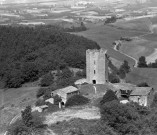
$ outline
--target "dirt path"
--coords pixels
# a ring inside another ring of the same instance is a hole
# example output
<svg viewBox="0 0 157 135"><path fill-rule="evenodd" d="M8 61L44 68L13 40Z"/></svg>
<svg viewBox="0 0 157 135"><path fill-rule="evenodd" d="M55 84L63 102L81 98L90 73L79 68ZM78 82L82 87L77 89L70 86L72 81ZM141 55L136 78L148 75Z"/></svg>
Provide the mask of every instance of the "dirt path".
<svg viewBox="0 0 157 135"><path fill-rule="evenodd" d="M113 49L116 51L118 51L120 53L134 60L135 62L134 67L136 68L138 65L138 60L133 57L126 54L118 50L117 49L118 43L120 41L116 41L118 42L115 42L116 43Z"/></svg>
<svg viewBox="0 0 157 135"><path fill-rule="evenodd" d="M64 120L68 121L73 118L89 119L100 119L100 113L98 108L96 107L90 107L92 108L86 107L88 108L79 109L75 108L77 109L73 108L75 109L67 109L63 111L56 112L48 115L47 117L46 115L46 119L44 123L50 125L51 125L59 121L64 121Z"/></svg>

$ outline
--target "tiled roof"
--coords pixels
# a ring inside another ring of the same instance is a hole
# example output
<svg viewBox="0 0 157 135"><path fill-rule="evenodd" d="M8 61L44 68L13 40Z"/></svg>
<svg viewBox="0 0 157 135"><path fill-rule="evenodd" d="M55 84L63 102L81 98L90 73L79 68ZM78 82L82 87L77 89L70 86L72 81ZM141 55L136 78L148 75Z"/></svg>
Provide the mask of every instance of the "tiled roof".
<svg viewBox="0 0 157 135"><path fill-rule="evenodd" d="M52 93L63 94L71 93L79 90L77 88L72 86L69 86L67 87L53 91Z"/></svg>
<svg viewBox="0 0 157 135"><path fill-rule="evenodd" d="M139 96L144 95L148 95L152 89L152 87L135 87L135 89L131 92L130 96L137 96L135 95Z"/></svg>
<svg viewBox="0 0 157 135"><path fill-rule="evenodd" d="M135 86L135 85L128 83L116 83L114 85L113 83L113 87L116 89L127 90L133 90Z"/></svg>

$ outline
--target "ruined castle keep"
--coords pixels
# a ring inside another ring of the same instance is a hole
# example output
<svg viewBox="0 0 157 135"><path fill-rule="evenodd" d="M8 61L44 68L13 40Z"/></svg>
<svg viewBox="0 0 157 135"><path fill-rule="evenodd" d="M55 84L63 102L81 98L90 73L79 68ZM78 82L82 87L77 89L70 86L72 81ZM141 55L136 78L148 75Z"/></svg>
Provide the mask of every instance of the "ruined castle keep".
<svg viewBox="0 0 157 135"><path fill-rule="evenodd" d="M108 68L107 64L106 55L107 50L103 49L97 50L92 50L88 49L86 52L86 69L87 83L92 84L106 84L104 83L108 82Z"/></svg>

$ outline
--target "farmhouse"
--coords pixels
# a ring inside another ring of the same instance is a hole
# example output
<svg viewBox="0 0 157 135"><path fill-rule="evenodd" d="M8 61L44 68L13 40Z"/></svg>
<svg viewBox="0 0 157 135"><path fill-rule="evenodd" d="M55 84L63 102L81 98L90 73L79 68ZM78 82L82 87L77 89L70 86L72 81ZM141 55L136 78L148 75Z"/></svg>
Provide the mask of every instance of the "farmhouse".
<svg viewBox="0 0 157 135"><path fill-rule="evenodd" d="M79 90L75 87L71 86L69 86L67 87L53 91L51 94L52 97L56 95L57 95L61 98L63 103L65 104L69 98L75 95L79 95L80 94Z"/></svg>
<svg viewBox="0 0 157 135"><path fill-rule="evenodd" d="M124 99L130 101L136 102L140 105L146 106L150 106L151 103L154 95L154 89L151 87L138 87L132 84L126 83L119 83L117 84L114 85L115 90L116 88L117 90L116 94L118 98L124 100Z"/></svg>
<svg viewBox="0 0 157 135"><path fill-rule="evenodd" d="M154 95L154 89L150 87L135 87L135 88L131 93L129 97L129 100L135 102L136 102L140 105L146 106L150 106L151 103Z"/></svg>

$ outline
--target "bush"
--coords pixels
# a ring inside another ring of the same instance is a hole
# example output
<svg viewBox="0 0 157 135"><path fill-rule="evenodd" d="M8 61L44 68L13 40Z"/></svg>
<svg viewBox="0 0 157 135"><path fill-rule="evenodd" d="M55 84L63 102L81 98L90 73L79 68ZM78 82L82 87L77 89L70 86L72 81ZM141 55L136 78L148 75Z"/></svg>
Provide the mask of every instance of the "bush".
<svg viewBox="0 0 157 135"><path fill-rule="evenodd" d="M52 74L51 73L47 73L49 74L44 75L42 79L41 80L40 85L43 87L52 85L54 82L54 78Z"/></svg>
<svg viewBox="0 0 157 135"><path fill-rule="evenodd" d="M37 92L36 97L38 98L44 95L46 91L47 88L40 88Z"/></svg>
<svg viewBox="0 0 157 135"><path fill-rule="evenodd" d="M151 108L157 108L157 93L155 93L154 96L153 100L151 104Z"/></svg>
<svg viewBox="0 0 157 135"><path fill-rule="evenodd" d="M104 95L102 100L100 101L100 105L102 105L108 102L110 102L114 100L118 101L118 99L114 92L111 90L107 90L106 94Z"/></svg>
<svg viewBox="0 0 157 135"><path fill-rule="evenodd" d="M29 119L30 122L31 120L31 127L28 121L26 118L19 119L8 127L8 135L30 135L34 134L43 135L44 133L45 128L46 130L47 125L43 124L44 118L42 117L37 113L34 112L30 115L32 116L30 120L30 117L27 115ZM28 115L28 108L29 108L30 111L31 110L30 107L26 107L27 108L23 111L26 113L26 111ZM27 125L26 122L26 121L27 121Z"/></svg>
<svg viewBox="0 0 157 135"><path fill-rule="evenodd" d="M44 100L40 99L38 99L35 104L37 106L41 106L46 104Z"/></svg>
<svg viewBox="0 0 157 135"><path fill-rule="evenodd" d="M107 103L106 103L101 106L100 110L101 116L101 120L108 125L113 128L118 132L121 134L125 135L131 133L135 135L138 135L138 131L135 125L135 122L139 119L139 115L138 114L135 110L134 108L130 107L126 106L128 105L121 104L116 101L112 101Z"/></svg>
<svg viewBox="0 0 157 135"><path fill-rule="evenodd" d="M150 87L146 82L142 82L138 84L137 83L137 87Z"/></svg>
<svg viewBox="0 0 157 135"><path fill-rule="evenodd" d="M111 74L110 73L108 77L109 81L109 82L114 83L119 83L120 81L120 80L116 74L112 73Z"/></svg>
<svg viewBox="0 0 157 135"><path fill-rule="evenodd" d="M70 106L80 105L84 105L88 103L89 101L89 99L81 95L75 95L71 97L70 97L67 101L65 106L69 107Z"/></svg>

